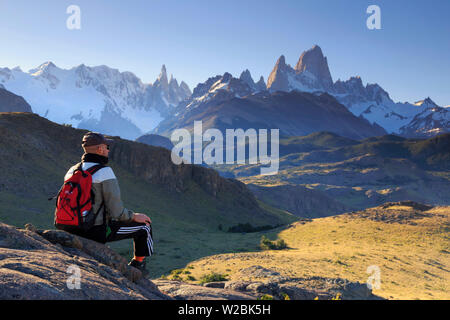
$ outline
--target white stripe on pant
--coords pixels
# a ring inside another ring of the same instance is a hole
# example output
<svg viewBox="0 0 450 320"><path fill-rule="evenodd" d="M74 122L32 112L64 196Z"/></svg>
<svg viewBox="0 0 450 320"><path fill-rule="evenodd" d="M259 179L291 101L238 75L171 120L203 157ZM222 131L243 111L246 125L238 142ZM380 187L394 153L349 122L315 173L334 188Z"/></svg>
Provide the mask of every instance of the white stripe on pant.
<svg viewBox="0 0 450 320"><path fill-rule="evenodd" d="M116 234L128 234L133 233L139 230L144 229L146 230L147 234L147 244L149 251L150 255L154 254L153 253L153 240L151 236L150 230L150 226L144 225L143 226L129 227L120 227Z"/></svg>

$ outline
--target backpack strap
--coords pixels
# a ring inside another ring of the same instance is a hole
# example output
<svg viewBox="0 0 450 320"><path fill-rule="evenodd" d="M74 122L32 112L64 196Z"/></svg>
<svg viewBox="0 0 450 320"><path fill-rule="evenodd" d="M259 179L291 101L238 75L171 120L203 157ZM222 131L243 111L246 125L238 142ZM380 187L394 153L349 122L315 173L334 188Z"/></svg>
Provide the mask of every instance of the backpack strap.
<svg viewBox="0 0 450 320"><path fill-rule="evenodd" d="M84 171L88 171L91 175L91 176L101 169L106 167L106 166L99 164L97 165L95 165ZM95 214L95 218L93 219L96 219L102 208L104 208L103 213L103 225L106 225L106 210L104 207L104 201L103 201L100 206L98 210ZM91 193L92 203L95 203L95 196L92 190L91 189Z"/></svg>
<svg viewBox="0 0 450 320"><path fill-rule="evenodd" d="M101 169L106 167L106 166L100 164L96 165L95 165L84 171L88 171L91 175L93 175L98 171Z"/></svg>

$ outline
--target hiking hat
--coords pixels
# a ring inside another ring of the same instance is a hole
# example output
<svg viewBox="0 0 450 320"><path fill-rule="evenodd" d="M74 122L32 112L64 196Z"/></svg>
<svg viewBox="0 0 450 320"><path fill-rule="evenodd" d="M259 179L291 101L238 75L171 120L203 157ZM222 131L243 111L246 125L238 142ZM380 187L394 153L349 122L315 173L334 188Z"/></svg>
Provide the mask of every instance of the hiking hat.
<svg viewBox="0 0 450 320"><path fill-rule="evenodd" d="M109 145L114 141L111 139L106 139L101 133L93 132L88 132L83 136L82 145L84 147L93 146L103 144Z"/></svg>

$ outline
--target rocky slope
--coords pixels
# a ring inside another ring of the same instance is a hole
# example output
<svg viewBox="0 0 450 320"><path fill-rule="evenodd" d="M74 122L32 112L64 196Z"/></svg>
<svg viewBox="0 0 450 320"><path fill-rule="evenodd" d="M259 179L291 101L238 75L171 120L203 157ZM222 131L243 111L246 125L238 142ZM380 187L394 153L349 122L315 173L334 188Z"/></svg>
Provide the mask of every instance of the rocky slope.
<svg viewBox="0 0 450 320"><path fill-rule="evenodd" d="M27 103L23 97L16 95L10 92L0 85L0 112L32 112L31 106Z"/></svg>
<svg viewBox="0 0 450 320"><path fill-rule="evenodd" d="M152 134L147 134L142 136L135 140L138 142L153 146L167 148L165 149L172 150L174 146L170 139L166 137L158 135Z"/></svg>
<svg viewBox="0 0 450 320"><path fill-rule="evenodd" d="M0 299L31 299L35 300L62 299L78 300L105 299L170 299L170 297L160 292L152 282L142 277L140 271L127 265L127 260L110 249L98 243L68 234L62 231L48 230L35 230L32 226L28 226L28 230L18 229L0 222L0 286L1 284ZM80 272L80 289L74 288L70 276L74 275L77 268Z"/></svg>
<svg viewBox="0 0 450 320"><path fill-rule="evenodd" d="M342 213L348 211L349 207L329 196L325 192L318 190L312 190L300 185L290 185L288 184L272 186L259 186L251 184L247 184L248 188L254 193L257 198L273 206L287 211L304 218L319 218Z"/></svg>

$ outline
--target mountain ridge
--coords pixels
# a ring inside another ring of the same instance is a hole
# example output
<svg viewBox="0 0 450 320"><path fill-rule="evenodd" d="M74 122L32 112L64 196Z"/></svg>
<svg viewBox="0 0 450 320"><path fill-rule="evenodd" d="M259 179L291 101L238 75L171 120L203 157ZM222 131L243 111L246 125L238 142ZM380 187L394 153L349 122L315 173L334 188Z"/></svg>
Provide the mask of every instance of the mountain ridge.
<svg viewBox="0 0 450 320"><path fill-rule="evenodd" d="M7 89L23 97L31 104L33 112L59 123L71 124L72 126L124 137L134 139L153 128L162 119L181 101L189 97L191 93L189 88L183 80L179 86L175 78L171 77L169 82L165 65L163 65L159 76L153 84L146 84L130 71L121 71L104 65L89 67L83 64L69 69L62 69L49 61L27 72L23 72L20 68L0 68L0 83Z"/></svg>
<svg viewBox="0 0 450 320"><path fill-rule="evenodd" d="M380 126L372 125L365 119L356 117L350 112L333 97L326 93L317 94L295 91L289 92L279 91L270 93L266 90L262 91L254 91L245 81L233 77L229 72L209 79L195 88L192 96L177 107L171 116L164 120L154 129L152 133L169 136L172 131L178 128L186 128L191 132L195 120L202 120L205 128L216 128L224 132L228 128L256 129L265 128L275 128L280 129L280 134L293 135L305 135L317 131L325 130L332 131L346 137L359 138L385 134L386 132Z"/></svg>
<svg viewBox="0 0 450 320"><path fill-rule="evenodd" d="M386 91L376 83L363 85L362 80L359 76L354 76L345 81L339 79L333 82L328 66L328 62L320 47L316 45L302 53L295 68L287 64L283 54L277 61L268 79L267 88L270 92L296 90L308 92L322 91L332 95L355 115L364 117L372 123L376 123L390 133L395 133L410 137L427 137L446 132L450 132L450 113L444 108L439 107L429 98L425 99L425 105L414 103L404 103L394 102ZM431 122L429 115L437 110L430 108L429 103L438 108L439 118ZM427 109L429 114L423 114Z"/></svg>

